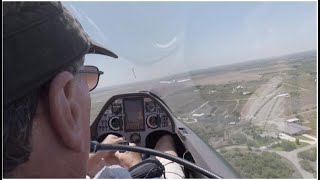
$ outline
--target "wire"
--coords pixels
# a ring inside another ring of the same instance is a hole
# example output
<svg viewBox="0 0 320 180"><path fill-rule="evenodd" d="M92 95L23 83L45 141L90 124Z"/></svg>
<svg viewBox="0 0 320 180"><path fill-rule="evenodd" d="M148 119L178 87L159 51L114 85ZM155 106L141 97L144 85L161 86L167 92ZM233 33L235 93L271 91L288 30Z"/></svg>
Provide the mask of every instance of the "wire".
<svg viewBox="0 0 320 180"><path fill-rule="evenodd" d="M185 154L190 152L187 150L183 153L183 154L182 158L185 159ZM182 167L185 172L185 167L183 165Z"/></svg>
<svg viewBox="0 0 320 180"><path fill-rule="evenodd" d="M152 168L152 170L151 168L145 176L144 179L146 179L146 178L153 169L157 169L156 168ZM163 168L162 174L165 176L165 168ZM168 162L168 164L169 164L169 163Z"/></svg>
<svg viewBox="0 0 320 180"><path fill-rule="evenodd" d="M170 162L166 163L168 164L162 165L165 166L167 165L175 162L172 161Z"/></svg>
<svg viewBox="0 0 320 180"><path fill-rule="evenodd" d="M146 179L146 178L149 174L154 168L153 168L151 169L150 169L148 173L145 175L144 179Z"/></svg>
<svg viewBox="0 0 320 180"><path fill-rule="evenodd" d="M177 175L183 178L182 176L177 173L171 172L166 172L164 168L164 170L163 175L165 180L166 178L165 174L168 173L172 173ZM176 163L172 161L170 162L169 162L162 166L165 166L172 163ZM180 163L179 166L181 166Z"/></svg>
<svg viewBox="0 0 320 180"><path fill-rule="evenodd" d="M179 174L175 172L166 172L164 173L169 173L174 174L180 176L183 180L184 177Z"/></svg>
<svg viewBox="0 0 320 180"><path fill-rule="evenodd" d="M186 153L190 153L189 152L187 149L184 153L182 158L185 159L184 157Z"/></svg>

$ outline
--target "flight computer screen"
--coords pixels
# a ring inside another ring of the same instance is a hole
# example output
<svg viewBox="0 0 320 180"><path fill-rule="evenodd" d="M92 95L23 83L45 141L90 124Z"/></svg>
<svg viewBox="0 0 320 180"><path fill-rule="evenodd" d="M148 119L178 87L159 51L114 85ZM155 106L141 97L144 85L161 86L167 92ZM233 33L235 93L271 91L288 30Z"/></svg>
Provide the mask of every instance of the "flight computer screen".
<svg viewBox="0 0 320 180"><path fill-rule="evenodd" d="M125 120L125 131L142 131L145 129L144 116L143 99L141 98L131 98L129 99L124 99Z"/></svg>

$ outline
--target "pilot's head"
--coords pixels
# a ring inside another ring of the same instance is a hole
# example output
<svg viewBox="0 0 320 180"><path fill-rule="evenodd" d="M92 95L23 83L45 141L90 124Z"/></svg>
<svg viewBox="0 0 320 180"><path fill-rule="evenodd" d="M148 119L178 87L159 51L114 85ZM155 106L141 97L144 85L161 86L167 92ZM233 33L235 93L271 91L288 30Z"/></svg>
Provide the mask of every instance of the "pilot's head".
<svg viewBox="0 0 320 180"><path fill-rule="evenodd" d="M89 126L90 99L89 91L95 88L98 82L100 71L94 67L87 67L83 65L84 57L86 53L93 53L105 55L117 58L115 54L92 42L88 37L76 19L58 2L4 2L3 13L3 71L3 103L4 109L3 131L3 163L4 177L85 177L89 148L90 131Z"/></svg>

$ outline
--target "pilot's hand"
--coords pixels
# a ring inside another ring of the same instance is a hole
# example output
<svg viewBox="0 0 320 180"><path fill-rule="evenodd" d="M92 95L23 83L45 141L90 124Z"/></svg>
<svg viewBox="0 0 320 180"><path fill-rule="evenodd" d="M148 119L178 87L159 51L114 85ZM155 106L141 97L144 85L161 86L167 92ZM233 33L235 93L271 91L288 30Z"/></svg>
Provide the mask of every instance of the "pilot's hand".
<svg viewBox="0 0 320 180"><path fill-rule="evenodd" d="M115 154L115 155L118 159L120 163L121 166L129 169L130 168L135 165L142 161L141 155L140 154L135 152L127 151L123 153L120 153L118 150ZM130 146L137 146L133 143L129 143Z"/></svg>
<svg viewBox="0 0 320 180"><path fill-rule="evenodd" d="M118 164L120 163L118 159L115 155L116 151L98 151L95 153L90 153L87 165L87 172L90 177L92 177L101 170L104 166L108 166ZM102 144L116 144L120 141L124 139L123 138L110 134L103 140Z"/></svg>
<svg viewBox="0 0 320 180"><path fill-rule="evenodd" d="M102 144L116 144L120 141L125 139L122 137L120 137L110 134L102 141L101 145Z"/></svg>

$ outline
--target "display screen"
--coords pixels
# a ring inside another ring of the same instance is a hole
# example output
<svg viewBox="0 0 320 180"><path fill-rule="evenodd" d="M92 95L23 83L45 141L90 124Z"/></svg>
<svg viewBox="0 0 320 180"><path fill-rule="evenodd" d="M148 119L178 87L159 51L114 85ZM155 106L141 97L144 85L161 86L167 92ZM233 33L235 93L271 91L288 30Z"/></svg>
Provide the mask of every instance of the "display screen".
<svg viewBox="0 0 320 180"><path fill-rule="evenodd" d="M125 131L142 131L145 129L144 116L143 99L141 98L132 98L130 99L125 99L123 103L124 103L125 119Z"/></svg>

